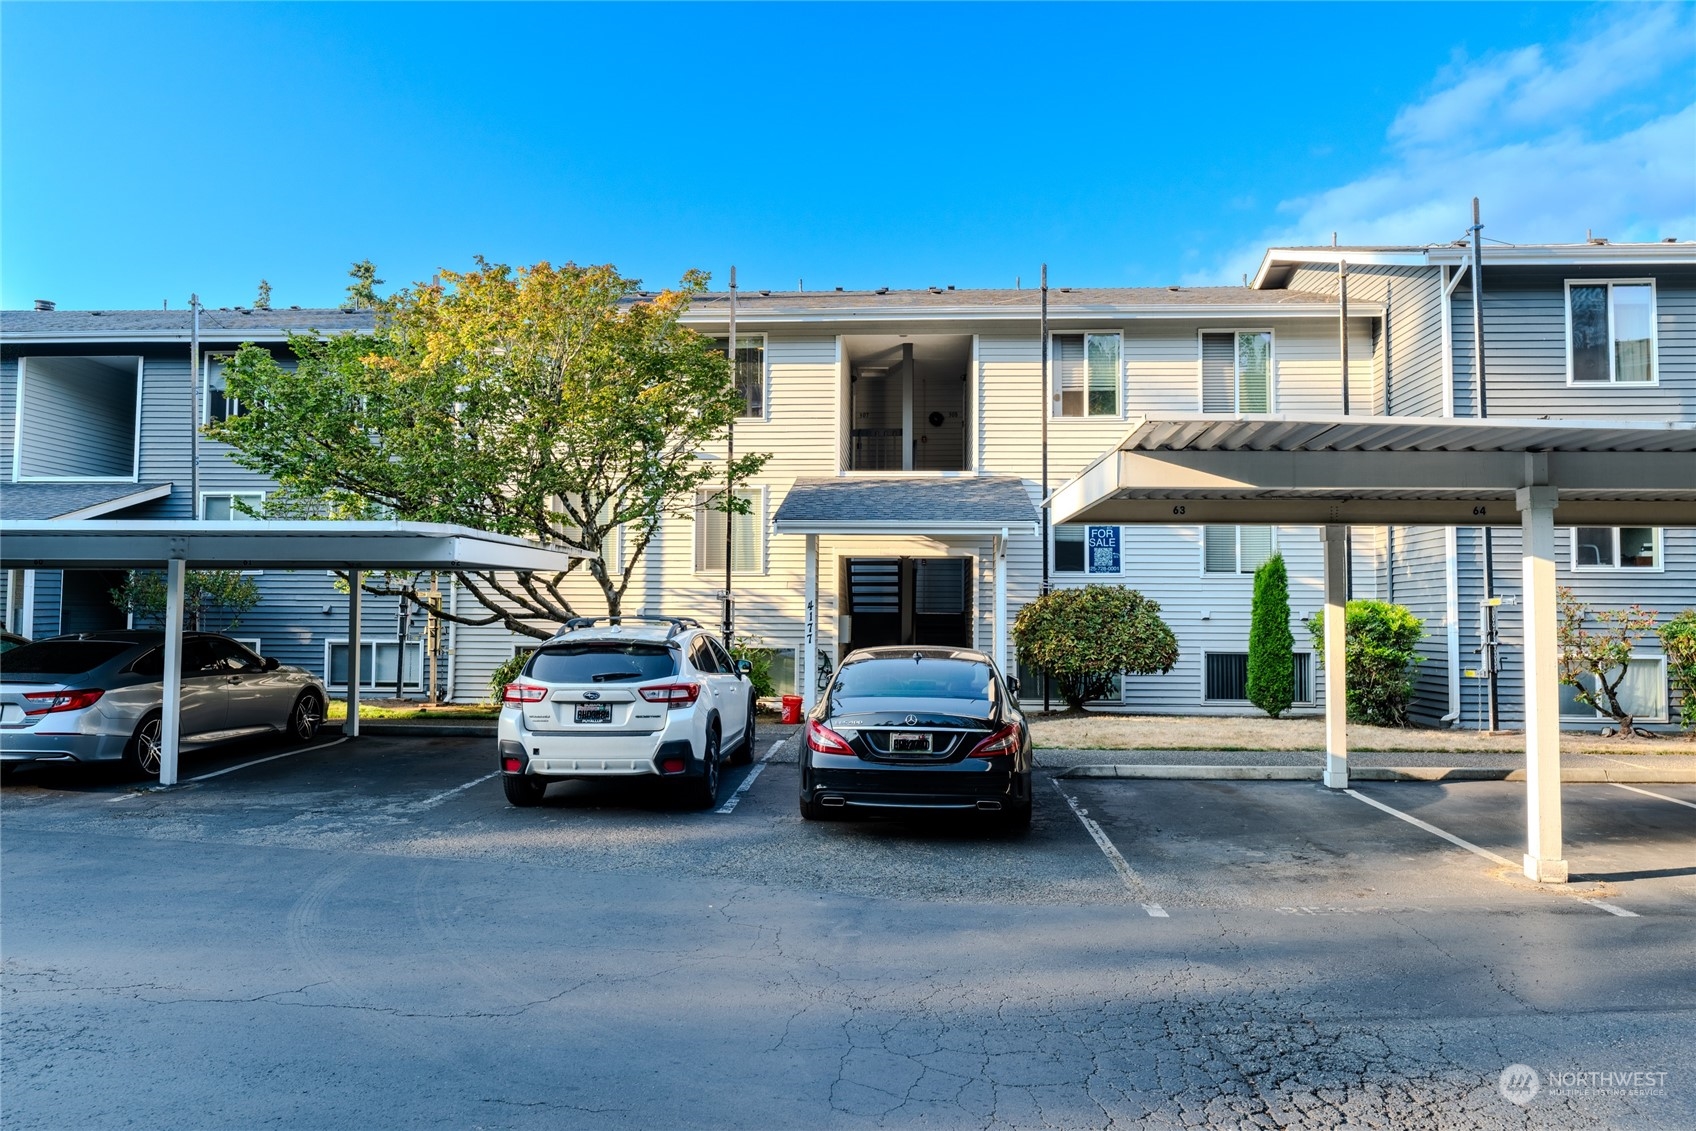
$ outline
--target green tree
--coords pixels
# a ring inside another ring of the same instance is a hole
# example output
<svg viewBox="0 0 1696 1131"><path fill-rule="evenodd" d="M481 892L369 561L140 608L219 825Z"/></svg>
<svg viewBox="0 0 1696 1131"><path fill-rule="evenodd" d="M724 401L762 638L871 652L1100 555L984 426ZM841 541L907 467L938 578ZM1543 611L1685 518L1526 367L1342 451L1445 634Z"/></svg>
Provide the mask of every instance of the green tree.
<svg viewBox="0 0 1696 1131"><path fill-rule="evenodd" d="M253 309L260 310L271 310L271 295L272 291L271 284L265 279L261 279L258 285L257 295L253 305Z"/></svg>
<svg viewBox="0 0 1696 1131"><path fill-rule="evenodd" d="M1680 720L1685 728L1696 727L1696 609L1686 609L1660 628L1658 634L1662 642L1673 682L1682 692Z"/></svg>
<svg viewBox="0 0 1696 1131"><path fill-rule="evenodd" d="M351 306L356 309L374 309L380 306L382 301L375 289L386 281L376 277L376 267L369 258L353 264L348 274L354 281L346 288Z"/></svg>
<svg viewBox="0 0 1696 1131"><path fill-rule="evenodd" d="M185 576L185 626L194 631L230 631L240 623L240 618L260 602L260 590L251 577L234 570L188 571ZM156 570L134 570L127 574L124 583L110 593L114 605L130 613L137 621L162 624L167 613L167 589L165 572Z"/></svg>
<svg viewBox="0 0 1696 1131"><path fill-rule="evenodd" d="M1274 718L1289 709L1294 699L1294 638L1291 630L1287 570L1281 554L1275 554L1256 569L1247 662L1247 695L1250 701Z"/></svg>
<svg viewBox="0 0 1696 1131"><path fill-rule="evenodd" d="M1081 708L1086 701L1107 697L1120 673L1149 674L1168 672L1179 657L1176 637L1159 615L1160 606L1137 591L1116 586L1092 585L1081 588L1056 590L1026 605L1015 620L1013 634L1022 668L1034 670L1054 678L1069 708Z"/></svg>
<svg viewBox="0 0 1696 1131"><path fill-rule="evenodd" d="M1619 698L1619 688L1623 684L1637 642L1652 629L1658 613L1635 604L1627 607L1593 609L1579 599L1570 587L1557 587L1557 639L1559 651L1559 682L1574 687L1577 700L1616 721L1623 735L1637 734L1633 718ZM1585 627L1591 621L1597 628Z"/></svg>
<svg viewBox="0 0 1696 1131"><path fill-rule="evenodd" d="M457 572L455 577L482 608L440 616L466 624L501 624L515 632L544 640L561 621L580 614L560 588L570 573L586 568L601 589L608 614L618 614L632 575L665 516L693 517L697 490L722 491L728 469L696 455L722 437L741 407L725 355L678 321L707 278L692 271L677 289L649 295L611 266L536 265L515 270L479 260L473 272L452 272L381 301L373 333L291 336L297 366L285 369L264 349L245 344L225 369L229 389L245 412L209 427L208 434L231 445L236 462L274 477L283 489L267 499L267 514L376 517L458 524L553 544L576 545L598 556L561 573ZM739 453L728 474L743 483L764 464L765 454ZM367 589L418 598L408 582L394 588L376 582ZM746 513L746 500L731 500L729 508Z"/></svg>
<svg viewBox="0 0 1696 1131"><path fill-rule="evenodd" d="M1345 614L1347 717L1352 721L1381 726L1406 726L1413 687L1413 673L1420 660L1415 648L1424 635L1422 621L1403 606L1375 600L1348 601ZM1304 622L1310 631L1315 650L1324 664L1324 614L1322 610Z"/></svg>

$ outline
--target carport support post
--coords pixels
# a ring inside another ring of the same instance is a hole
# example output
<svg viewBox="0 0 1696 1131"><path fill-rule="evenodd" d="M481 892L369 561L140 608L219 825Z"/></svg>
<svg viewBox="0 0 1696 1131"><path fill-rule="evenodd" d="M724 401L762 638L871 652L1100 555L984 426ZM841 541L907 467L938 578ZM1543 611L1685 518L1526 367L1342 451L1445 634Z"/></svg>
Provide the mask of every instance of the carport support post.
<svg viewBox="0 0 1696 1131"><path fill-rule="evenodd" d="M1333 789L1346 789L1349 785L1347 750L1346 609L1348 569L1347 526L1328 525L1323 528L1324 554L1324 641L1326 762L1323 783Z"/></svg>
<svg viewBox="0 0 1696 1131"><path fill-rule="evenodd" d="M802 687L803 712L810 711L816 699L818 674L817 655L818 649L817 618L818 590L818 535L808 533L805 537L803 656L802 668L804 675Z"/></svg>
<svg viewBox="0 0 1696 1131"><path fill-rule="evenodd" d="M997 668L1005 675L1007 668L1006 641L1007 637L1006 554L1007 534L1004 530L1001 534L994 536L992 549L994 597L992 655Z"/></svg>
<svg viewBox="0 0 1696 1131"><path fill-rule="evenodd" d="M1522 526L1523 611L1528 843L1523 864L1525 876L1538 882L1563 883L1568 880L1568 865L1563 856L1562 835L1556 577L1554 538L1555 487L1531 486L1515 492Z"/></svg>
<svg viewBox="0 0 1696 1131"><path fill-rule="evenodd" d="M167 564L166 587L166 617L164 639L164 683L162 707L159 781L163 787L177 784L180 734L183 650L183 635L185 620L186 561L182 558L170 558Z"/></svg>
<svg viewBox="0 0 1696 1131"><path fill-rule="evenodd" d="M361 589L362 571L356 568L349 570L349 586L347 676L348 683L346 696L347 716L343 729L346 736L357 737L359 732L359 700L361 677L360 665L361 609Z"/></svg>

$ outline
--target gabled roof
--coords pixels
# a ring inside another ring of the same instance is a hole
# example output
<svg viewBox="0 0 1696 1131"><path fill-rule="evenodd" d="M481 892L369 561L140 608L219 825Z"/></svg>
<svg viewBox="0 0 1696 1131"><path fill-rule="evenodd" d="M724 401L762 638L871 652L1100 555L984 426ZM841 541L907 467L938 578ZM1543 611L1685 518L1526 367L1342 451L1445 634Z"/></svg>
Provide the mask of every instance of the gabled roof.
<svg viewBox="0 0 1696 1131"><path fill-rule="evenodd" d="M104 515L168 496L173 488L171 483L7 483L0 485L0 520L84 519Z"/></svg>
<svg viewBox="0 0 1696 1131"><path fill-rule="evenodd" d="M192 333L192 311L184 310L108 310L0 311L0 340L7 344L98 341L109 342L189 341ZM264 310L238 308L201 310L200 335L204 342L282 341L291 333L323 332L330 333L373 329L374 317L370 310L347 311L331 308L295 308Z"/></svg>
<svg viewBox="0 0 1696 1131"><path fill-rule="evenodd" d="M1022 480L1015 477L967 476L881 478L846 476L796 479L773 519L773 531L780 534L867 534L937 536L1033 532L1039 517Z"/></svg>
<svg viewBox="0 0 1696 1131"><path fill-rule="evenodd" d="M1508 244L1487 241L1481 252L1485 266L1556 266L1639 267L1661 265L1696 267L1696 242L1687 240L1644 243L1613 243L1603 239L1569 244ZM1334 265L1344 260L1352 265L1389 264L1436 267L1469 264L1473 253L1467 240L1426 245L1356 245L1291 246L1268 248L1251 285L1255 290L1279 291L1297 266L1309 265Z"/></svg>

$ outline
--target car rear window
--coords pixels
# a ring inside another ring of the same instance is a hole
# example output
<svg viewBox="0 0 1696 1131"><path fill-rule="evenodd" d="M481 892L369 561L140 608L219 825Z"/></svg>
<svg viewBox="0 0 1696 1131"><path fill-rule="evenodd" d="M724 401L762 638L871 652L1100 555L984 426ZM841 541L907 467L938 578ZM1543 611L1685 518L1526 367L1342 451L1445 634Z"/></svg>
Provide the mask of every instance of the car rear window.
<svg viewBox="0 0 1696 1131"><path fill-rule="evenodd" d="M678 654L666 644L604 641L554 644L538 649L524 672L529 677L546 683L609 683L647 680L675 676L678 671Z"/></svg>
<svg viewBox="0 0 1696 1131"><path fill-rule="evenodd" d="M72 675L84 673L102 665L134 647L132 643L120 641L90 640L74 640L64 641L46 640L23 645L0 654L0 676L12 678L51 675Z"/></svg>
<svg viewBox="0 0 1696 1131"><path fill-rule="evenodd" d="M840 669L835 694L843 698L898 697L986 700L989 696L990 668L985 664L961 660L892 658L867 660L849 664Z"/></svg>

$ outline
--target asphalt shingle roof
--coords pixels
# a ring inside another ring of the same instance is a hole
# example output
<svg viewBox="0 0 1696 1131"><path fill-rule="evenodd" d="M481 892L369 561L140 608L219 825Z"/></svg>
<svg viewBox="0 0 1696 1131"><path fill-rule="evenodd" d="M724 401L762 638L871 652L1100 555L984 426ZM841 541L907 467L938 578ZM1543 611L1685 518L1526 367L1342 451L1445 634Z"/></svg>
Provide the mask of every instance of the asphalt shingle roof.
<svg viewBox="0 0 1696 1131"><path fill-rule="evenodd" d="M108 310L0 311L0 336L9 339L41 340L45 338L102 336L112 340L189 339L192 328L192 311L184 310ZM345 311L332 308L242 309L203 309L201 313L201 338L212 340L282 339L288 332L370 330L375 322L371 310Z"/></svg>
<svg viewBox="0 0 1696 1131"><path fill-rule="evenodd" d="M1023 481L1016 477L879 478L852 477L797 478L774 517L774 522L905 523L913 534L924 535L927 522L969 523L1010 525L1036 523L1040 519Z"/></svg>
<svg viewBox="0 0 1696 1131"><path fill-rule="evenodd" d="M131 496L145 495L161 487L169 487L170 483L11 483L0 484L0 518L17 521L50 520L98 506L114 503Z"/></svg>
<svg viewBox="0 0 1696 1131"><path fill-rule="evenodd" d="M954 310L993 313L1001 310L1021 316L1035 317L1041 301L1038 289L955 289L768 292L737 290L738 316L754 319L765 313L809 313L848 310L871 313L886 313L898 318L904 311L931 312ZM1215 307L1270 307L1309 304L1334 305L1334 297L1318 293L1286 290L1273 292L1235 287L1050 288L1049 309L1051 316L1062 316L1069 312L1206 306ZM728 293L712 292L698 296L691 305L691 315L722 315L728 309Z"/></svg>

